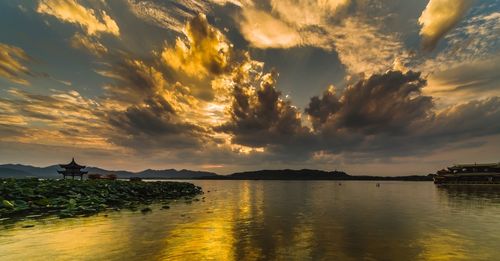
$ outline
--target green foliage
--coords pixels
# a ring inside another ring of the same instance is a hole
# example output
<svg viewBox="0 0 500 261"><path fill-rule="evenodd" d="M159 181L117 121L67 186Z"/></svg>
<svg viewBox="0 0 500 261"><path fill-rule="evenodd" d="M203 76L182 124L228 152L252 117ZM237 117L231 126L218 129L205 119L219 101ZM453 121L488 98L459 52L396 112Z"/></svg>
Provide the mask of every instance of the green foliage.
<svg viewBox="0 0 500 261"><path fill-rule="evenodd" d="M201 188L189 183L181 182L138 182L99 180L80 181L76 180L49 180L27 179L0 179L0 218L22 217L55 214L62 218L91 215L107 209L118 210L122 208L137 209L137 205L150 204L154 201L159 200L177 199L187 197L192 197L203 192Z"/></svg>

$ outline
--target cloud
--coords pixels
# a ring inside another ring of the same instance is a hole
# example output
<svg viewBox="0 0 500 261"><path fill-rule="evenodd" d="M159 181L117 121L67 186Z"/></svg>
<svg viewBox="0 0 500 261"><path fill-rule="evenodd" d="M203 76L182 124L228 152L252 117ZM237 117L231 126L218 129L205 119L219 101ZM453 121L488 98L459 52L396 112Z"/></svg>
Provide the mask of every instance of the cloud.
<svg viewBox="0 0 500 261"><path fill-rule="evenodd" d="M165 89L166 81L162 73L154 67L146 64L146 63L140 60L129 58L126 53L122 53L120 61L109 65L109 68L97 71L101 75L108 77L114 80L114 82L104 86L106 98L113 101L124 105L137 104L149 97L159 94Z"/></svg>
<svg viewBox="0 0 500 261"><path fill-rule="evenodd" d="M275 18L266 12L257 10L250 8L243 9L243 18L240 22L241 33L250 44L255 47L264 49L267 48L288 48L301 45L302 41L299 33L281 20Z"/></svg>
<svg viewBox="0 0 500 261"><path fill-rule="evenodd" d="M179 83L169 84L161 71L141 60L129 58L126 54L121 54L123 60L110 66L107 70L99 71L103 75L109 77L114 81L105 87L105 93L102 103L105 108L103 117L111 131L106 134L109 141L119 146L143 152L167 148L178 149L199 147L209 140L209 130L200 124L205 121L201 120L203 112L202 108L204 104L191 95L189 88Z"/></svg>
<svg viewBox="0 0 500 261"><path fill-rule="evenodd" d="M60 21L80 27L70 40L71 47L82 49L100 58L95 70L101 77L84 74L92 83L102 81L101 89L86 89L79 80L73 81L72 88L85 88L85 92L44 90L43 82L36 91L4 90L6 97L0 97L0 143L38 144L67 151L73 147L97 148L104 153L114 149L124 156L120 161L130 167L133 158L141 158L141 164L163 167L167 164L189 167L224 165L236 170L253 167L257 164L271 167L306 166L331 168L336 162L386 161L403 156L417 157L454 146L479 146L475 139L499 134L499 98L486 98L498 94L496 71L498 16L495 11L478 15L479 11L442 36L448 45L426 63L412 66L427 58L406 50L413 42L417 26L413 19L419 16L404 9L402 13L389 13L405 5L375 1L337 1L281 0L255 1L129 0L124 14L133 14L148 24L141 23L125 29L127 33L140 33L155 50L141 49L127 36L109 42L99 38L107 34L117 36L124 33L118 26L114 29L97 6L105 6L110 15L118 14L109 9L124 4L98 1L59 1L37 1L38 12L56 17ZM289 95L296 96L296 88L313 89L333 82L342 88L330 88L321 95L313 97L303 113L277 86L278 72L268 69L269 65L289 67L285 72L309 74L303 86L282 86ZM329 62L344 64L345 68L332 63L326 67L336 70L332 76L310 73ZM29 61L10 53L1 60L17 61L20 67ZM118 16L123 25L138 21L135 17ZM436 105L441 97L458 98L451 103ZM402 27L412 30L392 31L400 21L406 21ZM29 72L20 70L14 75L22 80ZM252 58L252 54L270 62L265 64ZM283 63L294 59L300 61L290 66ZM279 48L288 50L259 51L258 49ZM319 55L325 58L314 64ZM438 84L447 90L435 88Z"/></svg>
<svg viewBox="0 0 500 261"><path fill-rule="evenodd" d="M461 64L474 63L480 62L485 60L489 60L496 57L500 51L500 40L496 33L500 30L500 13L493 11L485 10L480 6L470 11L474 13L479 12L485 12L465 20L451 32L444 37L447 43L444 49L439 52L434 58L427 60L418 67L422 70L431 71L443 71Z"/></svg>
<svg viewBox="0 0 500 261"><path fill-rule="evenodd" d="M129 0L128 3L133 14L142 19L154 25L181 33L183 32L185 21L190 20L198 14L207 12L209 8L206 3L199 1L185 0L177 1L169 0L165 1L160 4L155 1L133 0Z"/></svg>
<svg viewBox="0 0 500 261"><path fill-rule="evenodd" d="M201 78L210 75L218 75L227 71L230 58L230 45L227 41L224 35L215 28L209 25L205 15L200 14L188 22L185 29L185 36L187 41L177 38L175 46L169 47L165 47L161 54L163 62L174 70L182 72L189 76Z"/></svg>
<svg viewBox="0 0 500 261"><path fill-rule="evenodd" d="M435 144L441 144L449 142L453 142L490 135L500 134L500 97L491 97L484 99L471 101L453 106L439 112L433 117L429 118L429 123L423 126L417 133L422 139L422 141L427 140Z"/></svg>
<svg viewBox="0 0 500 261"><path fill-rule="evenodd" d="M500 134L500 98L496 97L475 100L438 110L434 106L433 97L422 95L422 89L426 84L426 80L421 77L419 73L410 71L405 73L398 71L390 71L384 74L376 74L366 79L361 80L345 89L341 95L336 94L333 88L328 89L321 97L313 97L305 111L312 123L313 129L319 143L314 150L332 156L341 155L345 158L373 160L407 156L413 156L425 154L476 138Z"/></svg>
<svg viewBox="0 0 500 261"><path fill-rule="evenodd" d="M93 10L80 5L76 0L40 0L36 11L43 14L51 15L62 21L80 25L85 30L88 35L98 35L102 33L108 33L117 36L121 35L117 24L104 10L98 13Z"/></svg>
<svg viewBox="0 0 500 261"><path fill-rule="evenodd" d="M474 1L472 0L430 0L428 4L422 13L418 20L419 24L422 26L420 33L423 39L423 49L430 50L434 49L440 39L456 25L466 13L472 5Z"/></svg>
<svg viewBox="0 0 500 261"><path fill-rule="evenodd" d="M426 80L420 77L420 73L410 71L406 73L398 71L390 71L384 74L376 74L361 80L346 89L341 97L337 97L332 89L327 90L322 97L313 97L305 111L309 116L315 129L324 132L337 132L341 131L358 132L369 135L383 132L392 133L399 133L405 131L410 127L426 118L428 112L432 107L432 98L421 94L421 88L426 85Z"/></svg>
<svg viewBox="0 0 500 261"><path fill-rule="evenodd" d="M349 14L348 9L366 8L370 12L369 4L362 2L354 4L349 0L313 1L300 1L286 0L284 1L269 1L269 8L265 8L259 5L243 5L241 9L243 19L239 19L238 24L241 33L251 46L262 49L273 48L290 48L300 46L312 46L337 53L340 60L350 74L370 74L383 72L391 68L395 59L404 53L404 47L397 34L383 30L382 19L370 18L363 14L353 11Z"/></svg>
<svg viewBox="0 0 500 261"><path fill-rule="evenodd" d="M338 54L340 60L350 74L364 74L368 76L377 73L382 73L392 68L394 61L405 53L405 49L402 43L396 34L382 31L376 23L357 18L346 18L338 25L330 27L326 32L329 36L334 49Z"/></svg>
<svg viewBox="0 0 500 261"><path fill-rule="evenodd" d="M280 18L288 23L294 24L299 27L323 25L327 23L329 19L337 15L351 4L351 0L271 0L270 4L273 12L277 14Z"/></svg>
<svg viewBox="0 0 500 261"><path fill-rule="evenodd" d="M173 108L171 104L162 96L155 96L146 100L140 105L134 105L129 107L123 111L113 111L108 113L108 119L115 132L110 135L110 141L116 144L132 148L137 151L146 151L154 149L158 149L162 150L166 148L172 149L201 147L207 136L204 129L198 126L182 120Z"/></svg>
<svg viewBox="0 0 500 261"><path fill-rule="evenodd" d="M372 155L378 154L378 157L393 158L391 157L411 156L411 157L428 155L437 150L446 151L454 151L458 145L461 149L476 149L484 144L478 144L473 140L486 140L490 137L500 134L500 97L491 97L486 99L480 99L467 102L452 106L440 111L431 111L426 119L418 125L412 127L405 135L397 136L381 136L373 138L363 147L357 149L361 152L370 150Z"/></svg>
<svg viewBox="0 0 500 261"><path fill-rule="evenodd" d="M474 99L496 96L500 94L498 87L500 84L497 71L499 70L500 38L496 36L500 28L500 14L485 7L478 6L473 8L471 12L474 16L461 22L452 32L448 33L445 37L447 44L434 58L428 59L416 67L417 69L429 73L429 85L424 90L425 93L433 96L442 105L451 105Z"/></svg>
<svg viewBox="0 0 500 261"><path fill-rule="evenodd" d="M11 135L3 136L2 141L65 146L75 146L99 148L105 148L109 145L103 137L105 128L100 113L102 109L99 103L91 99L86 98L82 96L76 91L57 91L53 90L49 95L35 94L17 89L11 89L7 91L7 96L0 98L0 119L9 126L4 129L12 129Z"/></svg>
<svg viewBox="0 0 500 261"><path fill-rule="evenodd" d="M92 111L97 109L99 104L91 99L87 99L83 97L76 91L60 92L62 91L55 91L50 95L35 94L17 89L11 89L7 91L11 97L1 99L0 102L6 106L8 106L11 113L16 113L24 117L28 120L37 120L53 122L57 124L57 121L63 121L67 123L81 123L82 120L96 119L96 117Z"/></svg>
<svg viewBox="0 0 500 261"><path fill-rule="evenodd" d="M328 30L336 24L330 21L338 12L349 5L350 0L306 1L296 1L292 0L276 1L272 0L267 3L262 5L258 5L247 3L242 6L243 19L238 21L241 33L252 46L263 49L268 48L289 48L297 46L314 46L330 50L333 48L332 43L334 39L328 36Z"/></svg>
<svg viewBox="0 0 500 261"><path fill-rule="evenodd" d="M434 71L429 77L429 85L424 91L432 96L442 100L447 103L456 103L460 101L476 99L480 97L488 97L500 95L500 91L498 87L500 86L500 75L496 72L500 71L500 57L495 57L488 59L478 60L456 64L445 69Z"/></svg>
<svg viewBox="0 0 500 261"><path fill-rule="evenodd" d="M306 135L309 131L302 126L300 112L292 105L290 101L284 100L281 93L275 89L277 73L270 73L258 76L255 80L246 81L248 77L244 76L236 84L233 91L233 100L230 110L231 119L216 129L232 135L232 143L252 147L264 147L275 144L284 145L282 144L297 142L301 135ZM257 87L253 85L258 82L261 85Z"/></svg>
<svg viewBox="0 0 500 261"><path fill-rule="evenodd" d="M25 52L25 51L18 47L1 43L0 44L0 76L3 77L12 82L25 85L29 85L29 82L22 77L30 74L32 77L32 74L28 68L23 64L32 60Z"/></svg>
<svg viewBox="0 0 500 261"><path fill-rule="evenodd" d="M96 56L101 57L108 52L108 48L106 47L102 44L96 39L89 37L86 36L79 33L77 33L72 37L71 42L71 46L74 48L87 50L87 51Z"/></svg>

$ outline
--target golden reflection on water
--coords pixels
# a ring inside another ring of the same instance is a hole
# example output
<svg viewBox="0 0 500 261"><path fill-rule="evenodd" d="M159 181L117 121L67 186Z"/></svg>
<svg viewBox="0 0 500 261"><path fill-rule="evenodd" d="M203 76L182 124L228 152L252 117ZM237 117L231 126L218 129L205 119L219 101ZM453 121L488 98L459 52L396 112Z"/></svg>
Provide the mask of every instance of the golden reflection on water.
<svg viewBox="0 0 500 261"><path fill-rule="evenodd" d="M467 244L467 239L460 235L454 232L447 229L440 229L430 232L429 234L424 236L419 242L423 248L421 253L418 257L424 260L471 260L471 258L466 251L465 245Z"/></svg>
<svg viewBox="0 0 500 261"><path fill-rule="evenodd" d="M4 245L10 245L6 248L0 247L0 260L46 260L48 256L56 260L70 260L79 259L91 260L97 256L104 257L112 251L120 248L112 242L119 238L123 245L128 239L127 234L120 230L121 222L110 222L105 216L96 216L82 219L74 219L45 221L46 225L38 224L33 228L23 228L22 226L35 223L33 221L23 222L19 224L12 230L8 230L1 234L0 241ZM45 233L38 233L36 226L43 227Z"/></svg>
<svg viewBox="0 0 500 261"><path fill-rule="evenodd" d="M239 223L236 220L246 222L258 222L262 215L262 210L259 205L254 202L262 202L262 189L251 188L251 182L247 181L243 181L238 184L238 191L237 198L231 199L239 203L235 206L220 205L220 207L212 208L201 215L197 215L188 223L178 225L169 232L170 236L165 239L165 248L159 259L167 260L178 259L182 259L188 257L192 260L233 260L236 255L234 247L237 241L246 242L243 234L241 238L236 238L235 229L235 225ZM257 249L248 244L244 244L245 258L249 260L258 260L262 258L262 253ZM196 224L196 228L193 228L193 224Z"/></svg>
<svg viewBox="0 0 500 261"><path fill-rule="evenodd" d="M207 198L188 205L183 201L172 202L170 210L160 210L161 205L154 205L152 214L143 215L139 212L112 212L93 217L77 219L30 221L0 230L0 260L222 260L491 260L497 256L497 244L500 240L500 207L495 200L495 194L436 189L432 183L383 183L379 189L371 182L344 182L341 187L335 182L194 181L206 191L212 191L198 198ZM21 228L27 223L35 223L35 228Z"/></svg>

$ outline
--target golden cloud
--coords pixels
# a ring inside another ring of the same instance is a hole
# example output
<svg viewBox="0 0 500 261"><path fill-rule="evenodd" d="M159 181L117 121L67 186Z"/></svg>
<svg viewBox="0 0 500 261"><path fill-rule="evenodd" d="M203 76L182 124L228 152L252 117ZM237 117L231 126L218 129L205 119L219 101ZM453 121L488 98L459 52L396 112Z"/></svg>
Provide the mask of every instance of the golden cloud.
<svg viewBox="0 0 500 261"><path fill-rule="evenodd" d="M335 50L338 54L340 60L346 67L348 72L352 74L360 74L371 75L375 73L382 73L393 67L395 60L404 53L404 48L398 37L392 34L381 32L379 28L375 25L370 24L356 18L348 18L343 20L341 24L328 28L328 35L332 40Z"/></svg>
<svg viewBox="0 0 500 261"><path fill-rule="evenodd" d="M210 74L218 75L226 71L229 63L230 55L230 45L227 41L224 35L215 28L209 25L205 15L201 14L189 21L184 31L187 41L177 37L175 46L171 47L165 47L161 54L162 60L165 64L177 71L182 72L189 76L193 77L202 78Z"/></svg>
<svg viewBox="0 0 500 261"><path fill-rule="evenodd" d="M423 45L424 49L431 50L435 47L439 40L456 25L469 9L473 3L473 0L430 0L428 4L422 13L418 20L419 23L422 27L419 34L423 37Z"/></svg>
<svg viewBox="0 0 500 261"><path fill-rule="evenodd" d="M325 24L327 19L334 16L349 4L352 0L271 0L270 4L271 4L273 12L277 14L280 18L288 23L296 25L298 27L313 25L320 25Z"/></svg>
<svg viewBox="0 0 500 261"><path fill-rule="evenodd" d="M252 46L263 49L270 48L289 48L299 46L312 46L337 52L341 63L345 65L349 74L367 74L380 73L392 68L395 60L403 53L403 45L396 34L384 32L380 24L372 21L368 21L362 17L346 17L345 10L351 4L351 0L329 0L325 1L317 0L274 0L270 2L271 10L258 9L252 5L242 6L243 18L239 23L240 31L244 37Z"/></svg>
<svg viewBox="0 0 500 261"><path fill-rule="evenodd" d="M200 13L204 13L208 12L208 5L205 1L189 0L177 1L173 4L167 7L163 6L161 2L144 0L129 0L128 3L130 10L135 16L151 24L181 33L183 32L185 21L191 19Z"/></svg>
<svg viewBox="0 0 500 261"><path fill-rule="evenodd" d="M66 92L53 90L51 94L47 95L35 94L17 89L9 89L7 97L0 98L0 119L6 119L12 130L13 126L23 127L18 135L8 136L0 139L2 141L10 141L26 143L63 146L73 146L77 145L86 148L90 147L107 149L110 144L106 142L103 134L106 128L102 121L100 114L102 109L99 103L91 99L86 98L76 91L68 91Z"/></svg>
<svg viewBox="0 0 500 261"><path fill-rule="evenodd" d="M40 13L54 16L60 20L71 23L80 25L84 29L88 35L97 35L101 33L108 33L116 36L120 35L119 27L115 21L104 11L97 13L92 9L89 9L81 5L75 0L41 0L37 8L37 12Z"/></svg>
<svg viewBox="0 0 500 261"><path fill-rule="evenodd" d="M79 33L77 33L72 37L71 41L71 45L73 48L77 48L84 49L88 51L94 55L100 57L107 53L108 49L96 39L89 37L86 36Z"/></svg>
<svg viewBox="0 0 500 261"><path fill-rule="evenodd" d="M252 45L258 48L288 48L302 44L301 43L301 36L296 30L282 21L263 11L256 10L252 8L246 8L243 13L244 19L240 22L241 32L247 41Z"/></svg>
<svg viewBox="0 0 500 261"><path fill-rule="evenodd" d="M29 70L23 63L31 60L24 50L18 47L13 46L0 43L0 76L5 78L12 82L25 85L29 85L29 82L20 75L31 75Z"/></svg>

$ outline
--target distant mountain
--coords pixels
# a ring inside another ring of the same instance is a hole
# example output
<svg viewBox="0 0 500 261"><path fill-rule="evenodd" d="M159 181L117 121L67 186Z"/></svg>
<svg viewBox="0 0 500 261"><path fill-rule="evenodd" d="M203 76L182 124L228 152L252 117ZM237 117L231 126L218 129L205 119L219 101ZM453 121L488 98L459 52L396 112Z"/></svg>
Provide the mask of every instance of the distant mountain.
<svg viewBox="0 0 500 261"><path fill-rule="evenodd" d="M57 165L54 165L46 167L37 167L28 165L16 164L5 164L0 166L0 177L5 178L9 177L18 178L32 177L43 178L56 178L60 176L57 172L58 168L59 169Z"/></svg>
<svg viewBox="0 0 500 261"><path fill-rule="evenodd" d="M94 167L89 167L85 169L90 173L100 174L102 175L115 174L119 178L123 178L138 177L148 179L189 179L207 177L213 177L218 176L216 173L200 171L193 171L184 169L180 170L171 169L159 170L148 169L143 171L137 172L123 171L111 171Z"/></svg>
<svg viewBox="0 0 500 261"><path fill-rule="evenodd" d="M308 169L294 170L290 169L276 170L262 170L256 171L240 172L229 175L219 175L212 172L185 170L187 169L178 170L172 169L158 170L148 169L138 172L134 172L121 170L119 171L107 170L95 167L87 167L85 170L92 174L99 174L104 175L113 174L120 178L127 179L133 177L137 177L147 179L213 179L236 180L381 180L420 181L432 181L432 175L424 176L400 176L396 177L376 176L352 176L340 171L327 171ZM56 172L61 168L57 165L45 167L36 167L27 165L15 164L5 164L0 166L0 178L24 178L28 177L47 178L61 178L61 175Z"/></svg>
<svg viewBox="0 0 500 261"><path fill-rule="evenodd" d="M88 167L84 169L90 173L105 175L112 174L117 175L118 178L123 178L138 177L148 179L188 179L219 176L216 174L211 172L197 171L193 171L184 169L180 170L171 169L161 170L156 170L148 169L140 172L118 171L107 170L95 167ZM47 178L61 178L61 175L56 171L61 169L58 165L54 165L46 167L36 167L27 165L15 164L5 164L0 166L0 178L24 178L28 177Z"/></svg>
<svg viewBox="0 0 500 261"><path fill-rule="evenodd" d="M327 171L308 169L295 170L289 169L284 169L282 170L264 170L244 172L235 173L230 175L224 176L207 177L202 179L218 179L241 180L361 180L384 181L432 181L432 176L357 176L353 176L341 171Z"/></svg>
<svg viewBox="0 0 500 261"><path fill-rule="evenodd" d="M4 167L0 167L0 177L7 178L26 177L30 176L31 174L28 172L16 169Z"/></svg>
<svg viewBox="0 0 500 261"><path fill-rule="evenodd" d="M349 178L350 176L344 172L340 171L327 171L308 169L295 170L287 169L282 170L266 170L243 172L235 173L228 176L228 178L233 179L265 180L336 180Z"/></svg>
<svg viewBox="0 0 500 261"><path fill-rule="evenodd" d="M200 171L195 171L183 169L178 171L178 170L173 169L161 170L156 170L148 169L141 172L137 173L140 177L149 178L155 178L160 177L167 176L170 178L176 179L189 178L198 178L213 177L220 176L215 173Z"/></svg>

